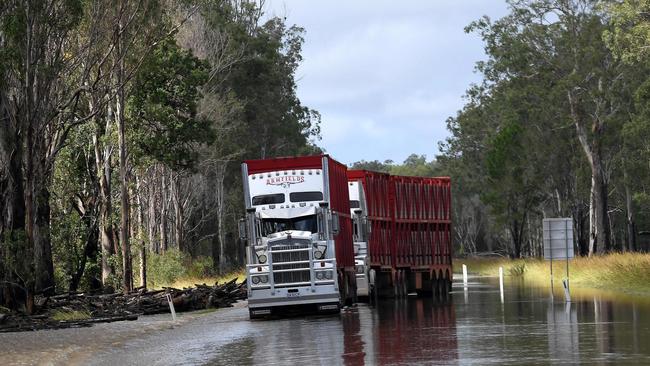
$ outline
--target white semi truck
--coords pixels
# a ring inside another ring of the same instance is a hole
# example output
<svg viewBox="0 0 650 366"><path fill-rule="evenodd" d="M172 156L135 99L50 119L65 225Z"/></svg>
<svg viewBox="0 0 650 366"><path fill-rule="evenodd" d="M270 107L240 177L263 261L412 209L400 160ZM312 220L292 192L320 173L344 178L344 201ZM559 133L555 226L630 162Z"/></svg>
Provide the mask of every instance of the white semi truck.
<svg viewBox="0 0 650 366"><path fill-rule="evenodd" d="M353 238L347 184L346 167L325 155L245 161L242 165L242 171L246 216L240 223L240 238L246 242L248 305L251 319L277 313L281 314L298 308L307 308L319 312L338 312L343 305L356 301L356 288Z"/></svg>

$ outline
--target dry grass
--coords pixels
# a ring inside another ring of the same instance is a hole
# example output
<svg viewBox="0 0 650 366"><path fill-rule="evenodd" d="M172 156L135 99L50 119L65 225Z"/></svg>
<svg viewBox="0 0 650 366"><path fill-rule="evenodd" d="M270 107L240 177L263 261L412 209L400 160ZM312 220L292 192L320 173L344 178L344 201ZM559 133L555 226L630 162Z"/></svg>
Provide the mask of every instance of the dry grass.
<svg viewBox="0 0 650 366"><path fill-rule="evenodd" d="M57 321L74 321L90 319L92 315L88 311L66 310L56 310L51 314L50 319Z"/></svg>
<svg viewBox="0 0 650 366"><path fill-rule="evenodd" d="M237 277L238 282L245 280L245 273L243 269L220 276L202 277L189 277L181 278L177 279L171 283L161 284L154 289L160 289L164 287L183 288L193 287L197 284L205 284L212 285L216 283L223 283L228 282Z"/></svg>
<svg viewBox="0 0 650 366"><path fill-rule="evenodd" d="M632 253L614 253L609 255L576 258L569 261L569 273L572 286L583 288L602 289L632 293L650 294L650 254ZM539 259L523 259L511 260L507 258L465 258L455 260L455 268L458 273L461 269L462 263L467 265L469 273L484 276L498 276L498 267L503 266L505 274L511 276L522 276L528 281L541 285L548 285L550 277L550 267L548 261ZM565 276L565 261L554 261L554 279L558 284Z"/></svg>

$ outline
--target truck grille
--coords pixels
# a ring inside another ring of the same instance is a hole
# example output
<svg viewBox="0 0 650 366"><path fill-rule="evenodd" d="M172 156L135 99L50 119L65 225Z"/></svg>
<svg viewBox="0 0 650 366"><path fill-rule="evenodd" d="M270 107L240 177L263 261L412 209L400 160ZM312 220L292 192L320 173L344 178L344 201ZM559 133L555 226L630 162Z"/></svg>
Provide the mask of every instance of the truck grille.
<svg viewBox="0 0 650 366"><path fill-rule="evenodd" d="M305 270L286 272L273 273L274 279L274 283L277 285L288 283L303 282L310 282L310 278L309 263L287 264L282 264L287 262L302 261L309 261L309 251L304 251L290 252L274 253L271 250L272 256L273 270L298 269L304 268ZM294 245L290 246L276 246L272 247L272 250L282 250L303 249L309 247L302 245Z"/></svg>

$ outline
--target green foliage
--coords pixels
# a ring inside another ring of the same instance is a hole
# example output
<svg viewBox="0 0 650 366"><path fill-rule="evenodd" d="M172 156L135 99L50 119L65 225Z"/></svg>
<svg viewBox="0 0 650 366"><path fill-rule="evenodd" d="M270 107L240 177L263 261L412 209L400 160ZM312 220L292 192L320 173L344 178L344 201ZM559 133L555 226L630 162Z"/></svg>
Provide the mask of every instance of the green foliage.
<svg viewBox="0 0 650 366"><path fill-rule="evenodd" d="M5 271L13 274L12 278L16 278L18 282L17 285L24 287L34 281L34 278L31 261L25 261L23 257L24 255L32 253L26 234L23 230L15 230L13 231L6 231L2 240L2 250L0 252L3 256L2 261Z"/></svg>
<svg viewBox="0 0 650 366"><path fill-rule="evenodd" d="M350 169L358 169L389 173L393 175L430 177L440 175L440 170L436 160L427 161L426 155L411 154L410 156L406 158L402 164L396 164L391 160L387 160L382 163L376 160L370 161L361 160L356 162L351 165Z"/></svg>
<svg viewBox="0 0 650 366"><path fill-rule="evenodd" d="M648 45L650 45L650 22L646 16L650 10L650 1L646 0L626 0L618 2L605 2L607 10L611 17L610 23L614 26L604 33L604 37L610 47L615 53L626 61L633 64L637 62L647 62L648 50Z"/></svg>
<svg viewBox="0 0 650 366"><path fill-rule="evenodd" d="M165 254L160 254L150 253L147 257L147 267L148 271L147 282L147 287L155 287L161 284L166 284L170 283L186 274L186 268L184 265L185 256L177 250L168 250Z"/></svg>
<svg viewBox="0 0 650 366"><path fill-rule="evenodd" d="M186 272L186 276L192 278L203 278L215 275L214 264L212 258L203 256L199 256L199 257L191 259Z"/></svg>
<svg viewBox="0 0 650 366"><path fill-rule="evenodd" d="M169 286L177 280L184 278L204 278L214 276L214 272L212 258L200 256L192 259L190 256L175 249L171 249L163 254L150 253L147 257L148 277L147 275L148 287L153 288L164 286Z"/></svg>
<svg viewBox="0 0 650 366"><path fill-rule="evenodd" d="M197 143L210 143L213 139L213 133L207 121L197 117L197 103L200 97L199 89L207 80L207 64L193 56L191 52L180 48L173 39L166 39L161 42L145 60L134 80L128 103L128 115L131 123L130 140L133 146L132 153L140 158L149 157L176 167L185 168L190 167L197 158L197 154L193 146Z"/></svg>

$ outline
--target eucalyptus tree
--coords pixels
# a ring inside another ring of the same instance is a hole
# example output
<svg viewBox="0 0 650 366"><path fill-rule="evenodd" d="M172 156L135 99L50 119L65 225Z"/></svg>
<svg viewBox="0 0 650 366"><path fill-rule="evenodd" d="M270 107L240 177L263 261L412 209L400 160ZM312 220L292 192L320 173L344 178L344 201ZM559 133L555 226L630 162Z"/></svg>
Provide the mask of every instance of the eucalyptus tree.
<svg viewBox="0 0 650 366"><path fill-rule="evenodd" d="M3 189L1 201L3 209L0 227L4 293L4 301L15 308L22 301L27 312L33 311L33 296L35 292L51 292L55 289L49 226L50 208L50 186L54 161L73 128L88 119L77 113L80 99L85 90L75 77L86 71L80 55L71 55L66 52L70 45L69 36L81 20L83 1L5 1L0 7L0 105L2 118L0 132L0 149L3 161L0 178Z"/></svg>

